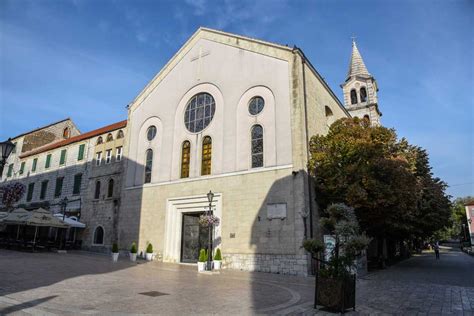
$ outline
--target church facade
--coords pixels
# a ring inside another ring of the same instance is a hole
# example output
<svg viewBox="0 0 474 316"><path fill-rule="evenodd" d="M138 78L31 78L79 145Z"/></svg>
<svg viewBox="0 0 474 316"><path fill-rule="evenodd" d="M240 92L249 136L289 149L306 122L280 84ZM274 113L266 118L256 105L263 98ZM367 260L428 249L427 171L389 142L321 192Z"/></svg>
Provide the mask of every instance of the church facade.
<svg viewBox="0 0 474 316"><path fill-rule="evenodd" d="M300 50L213 30L201 28L187 42L130 105L125 153L127 159L124 174L118 236L121 247L138 241L139 250L144 251L148 243L152 243L160 259L166 262L196 262L199 249L207 247L206 233L198 224L199 217L208 207L206 194L210 191L214 192L213 210L222 222L215 230L213 247L222 249L224 267L240 269L305 275L308 271L308 258L301 246L305 237L318 234L315 196L306 170L309 155L308 142L312 135L326 133L331 123L339 118L351 116Z"/></svg>

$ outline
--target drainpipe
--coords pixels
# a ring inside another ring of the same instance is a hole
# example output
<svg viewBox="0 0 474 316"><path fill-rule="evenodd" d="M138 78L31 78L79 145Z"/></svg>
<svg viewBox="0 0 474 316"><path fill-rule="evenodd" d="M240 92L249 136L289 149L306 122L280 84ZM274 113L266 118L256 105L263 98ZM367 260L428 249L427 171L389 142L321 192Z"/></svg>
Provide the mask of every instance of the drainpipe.
<svg viewBox="0 0 474 316"><path fill-rule="evenodd" d="M308 164L310 159L309 146L309 137L307 107L307 97L306 82L305 69L306 59L303 54L300 53L302 64L303 88L304 98L305 132L306 148L307 162ZM313 236L313 197L311 187L311 178L309 172L306 166L307 176L307 182L309 201L309 206L310 234L310 238L314 237ZM299 52L300 50L295 47Z"/></svg>

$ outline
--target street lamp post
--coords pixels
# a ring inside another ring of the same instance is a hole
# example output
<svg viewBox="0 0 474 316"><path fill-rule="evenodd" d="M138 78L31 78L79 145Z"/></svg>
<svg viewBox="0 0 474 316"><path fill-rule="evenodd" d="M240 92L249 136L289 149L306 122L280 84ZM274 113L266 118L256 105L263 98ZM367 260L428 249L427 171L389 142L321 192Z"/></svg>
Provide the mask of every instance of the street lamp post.
<svg viewBox="0 0 474 316"><path fill-rule="evenodd" d="M208 242L208 252L207 265L208 271L211 271L212 269L211 256L212 258L212 235L213 225L211 224L207 226L209 231L208 233L209 237ZM213 191L209 191L209 193L207 193L207 196L209 204L209 211L208 215L210 216L213 215L212 207L212 203L214 195L215 194L211 192Z"/></svg>
<svg viewBox="0 0 474 316"><path fill-rule="evenodd" d="M68 203L68 199L67 197L63 197L65 198L61 200L60 203L63 215L63 223L65 220L65 216L66 210ZM65 241L65 237L66 231L67 230L63 229L63 233L60 235L62 236L61 240L61 244L60 248L63 249L64 249Z"/></svg>
<svg viewBox="0 0 474 316"><path fill-rule="evenodd" d="M6 163L7 159L13 150L15 146L15 144L11 142L11 138L10 137L7 141L1 142L0 143L0 177L2 176L4 167Z"/></svg>

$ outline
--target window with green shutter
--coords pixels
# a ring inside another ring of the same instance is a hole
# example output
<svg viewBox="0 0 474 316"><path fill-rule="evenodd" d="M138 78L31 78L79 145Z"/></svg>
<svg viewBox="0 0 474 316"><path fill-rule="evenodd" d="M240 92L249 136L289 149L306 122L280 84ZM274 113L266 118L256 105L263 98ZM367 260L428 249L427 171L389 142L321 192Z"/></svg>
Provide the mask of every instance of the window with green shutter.
<svg viewBox="0 0 474 316"><path fill-rule="evenodd" d="M78 157L78 161L79 161L83 160L84 156L85 144L81 144L79 147Z"/></svg>
<svg viewBox="0 0 474 316"><path fill-rule="evenodd" d="M34 183L30 183L28 186L27 196L27 200L28 202L32 200L34 189L34 185L35 185Z"/></svg>
<svg viewBox="0 0 474 316"><path fill-rule="evenodd" d="M8 168L7 177L11 177L13 173L13 170L14 164L10 164Z"/></svg>
<svg viewBox="0 0 474 316"><path fill-rule="evenodd" d="M62 190L64 177L58 177L56 180L55 192L54 196L56 197L60 197L62 193Z"/></svg>
<svg viewBox="0 0 474 316"><path fill-rule="evenodd" d="M24 173L25 166L25 162L23 162L25 161L21 162L19 173L20 175Z"/></svg>
<svg viewBox="0 0 474 316"><path fill-rule="evenodd" d="M37 163L38 158L34 158L32 164L32 170L30 171L34 172L36 171Z"/></svg>
<svg viewBox="0 0 474 316"><path fill-rule="evenodd" d="M48 180L44 180L43 182L42 180L41 187L40 196L40 200L44 200L45 199L48 185Z"/></svg>
<svg viewBox="0 0 474 316"><path fill-rule="evenodd" d="M61 150L60 161L60 163L58 164L63 165L65 164L66 156L66 149L62 149L64 150Z"/></svg>
<svg viewBox="0 0 474 316"><path fill-rule="evenodd" d="M48 154L46 157L45 167L46 169L50 167L51 163L51 154Z"/></svg>
<svg viewBox="0 0 474 316"><path fill-rule="evenodd" d="M83 174L76 174L74 177L73 194L78 195L76 194L80 194L81 189L82 175Z"/></svg>

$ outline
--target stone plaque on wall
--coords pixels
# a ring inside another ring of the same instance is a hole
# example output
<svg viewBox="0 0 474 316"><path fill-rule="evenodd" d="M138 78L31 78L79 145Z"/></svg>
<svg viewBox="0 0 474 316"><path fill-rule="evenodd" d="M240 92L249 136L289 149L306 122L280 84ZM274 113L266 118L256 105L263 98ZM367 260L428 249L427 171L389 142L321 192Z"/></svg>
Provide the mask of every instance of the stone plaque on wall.
<svg viewBox="0 0 474 316"><path fill-rule="evenodd" d="M285 219L287 216L287 207L286 203L273 203L271 204L267 204L267 219L271 220L274 219Z"/></svg>

